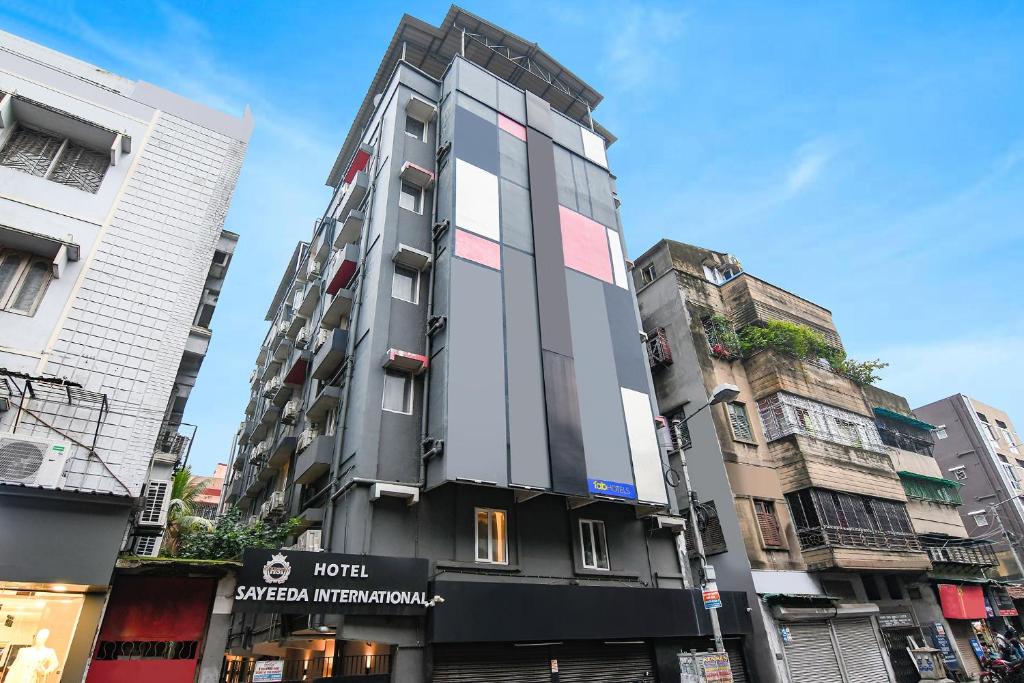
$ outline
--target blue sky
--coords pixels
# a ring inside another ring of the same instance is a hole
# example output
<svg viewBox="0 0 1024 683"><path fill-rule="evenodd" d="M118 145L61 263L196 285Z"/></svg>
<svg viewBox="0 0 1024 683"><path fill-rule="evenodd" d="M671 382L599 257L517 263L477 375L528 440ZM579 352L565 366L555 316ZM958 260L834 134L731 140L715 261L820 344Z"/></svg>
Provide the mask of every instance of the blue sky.
<svg viewBox="0 0 1024 683"><path fill-rule="evenodd" d="M606 96L595 116L620 137L608 155L617 174L629 249L636 256L663 236L734 253L750 272L830 308L851 355L889 361L881 386L908 396L914 406L960 391L1007 410L1024 427L1024 299L1020 275L1024 253L1024 5L1017 3L736 3L506 2L466 2L466 8L542 46ZM249 372L266 327L262 317L295 241L306 238L329 198L324 179L400 16L405 11L437 25L448 5L422 2L328 3L213 2L164 4L0 0L0 27L128 77L143 79L236 114L251 104L257 124L226 225L242 238L213 322L214 340L185 419L200 426L192 460L200 471L226 460L247 397Z"/></svg>

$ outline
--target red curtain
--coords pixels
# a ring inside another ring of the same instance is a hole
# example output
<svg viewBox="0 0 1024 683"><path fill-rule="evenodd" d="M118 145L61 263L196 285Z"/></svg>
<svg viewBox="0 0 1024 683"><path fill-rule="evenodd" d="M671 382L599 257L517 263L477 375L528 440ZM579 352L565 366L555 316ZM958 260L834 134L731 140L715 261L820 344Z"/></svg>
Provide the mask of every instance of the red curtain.
<svg viewBox="0 0 1024 683"><path fill-rule="evenodd" d="M971 620L978 619L984 619L986 615L983 590L981 586L945 584L938 585L943 616L947 618Z"/></svg>

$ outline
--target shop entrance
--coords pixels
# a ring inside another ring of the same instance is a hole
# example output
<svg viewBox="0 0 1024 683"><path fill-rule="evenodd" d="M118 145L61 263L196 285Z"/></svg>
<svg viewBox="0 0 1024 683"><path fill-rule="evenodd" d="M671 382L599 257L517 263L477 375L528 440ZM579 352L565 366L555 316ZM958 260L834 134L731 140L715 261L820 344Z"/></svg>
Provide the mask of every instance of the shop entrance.
<svg viewBox="0 0 1024 683"><path fill-rule="evenodd" d="M577 642L513 645L486 645L434 646L433 683L477 683L481 681L501 681L511 683L649 683L656 683L656 669L650 645L642 641L616 643L594 642Z"/></svg>
<svg viewBox="0 0 1024 683"><path fill-rule="evenodd" d="M888 652L891 666L897 683L916 683L921 679L907 650L908 644L907 637L913 638L915 642L919 644L924 643L919 628L904 627L906 628L890 628L882 629L882 638Z"/></svg>
<svg viewBox="0 0 1024 683"><path fill-rule="evenodd" d="M0 679L8 683L34 683L38 680L49 683L60 679L84 601L83 595L58 592L4 589L0 593Z"/></svg>

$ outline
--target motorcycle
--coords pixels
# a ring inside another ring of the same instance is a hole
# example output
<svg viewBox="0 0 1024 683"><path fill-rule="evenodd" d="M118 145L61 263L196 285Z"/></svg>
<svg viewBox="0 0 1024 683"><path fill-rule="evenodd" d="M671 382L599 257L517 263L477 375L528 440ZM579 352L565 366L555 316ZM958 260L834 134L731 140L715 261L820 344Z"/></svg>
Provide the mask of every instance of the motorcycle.
<svg viewBox="0 0 1024 683"><path fill-rule="evenodd" d="M998 657L984 657L981 662L983 670L981 674L979 683L1024 683L1024 660L1008 661Z"/></svg>

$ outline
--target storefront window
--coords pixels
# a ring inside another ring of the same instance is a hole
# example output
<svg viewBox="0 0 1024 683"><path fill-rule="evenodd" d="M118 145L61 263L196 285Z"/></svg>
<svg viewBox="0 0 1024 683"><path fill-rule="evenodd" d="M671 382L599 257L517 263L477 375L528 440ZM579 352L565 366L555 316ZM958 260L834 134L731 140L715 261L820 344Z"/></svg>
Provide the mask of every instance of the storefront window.
<svg viewBox="0 0 1024 683"><path fill-rule="evenodd" d="M48 683L60 680L84 600L82 595L68 593L5 589L0 589L0 675L4 683Z"/></svg>

